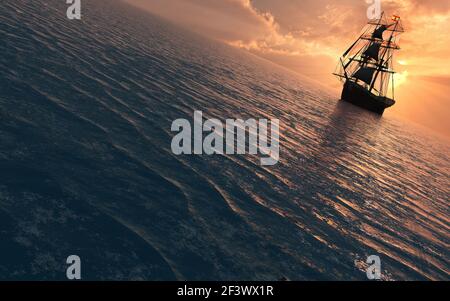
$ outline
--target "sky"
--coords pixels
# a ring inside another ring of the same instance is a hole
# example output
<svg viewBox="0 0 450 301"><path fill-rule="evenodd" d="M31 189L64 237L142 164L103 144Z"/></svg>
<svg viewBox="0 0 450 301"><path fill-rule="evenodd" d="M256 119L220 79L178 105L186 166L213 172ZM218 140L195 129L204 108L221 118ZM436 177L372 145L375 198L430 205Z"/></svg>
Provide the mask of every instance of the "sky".
<svg viewBox="0 0 450 301"><path fill-rule="evenodd" d="M190 30L245 50L304 75L308 76L336 90L336 97L339 98L341 84L332 75L340 56L354 41L368 20L367 12L375 0L186 0L124 0L172 21ZM396 105L388 110L386 114L403 117L450 137L450 64L448 56L450 49L450 0L381 0L381 9L389 15L395 14L401 16L406 31L402 36L400 42L401 49L395 56L396 82Z"/></svg>

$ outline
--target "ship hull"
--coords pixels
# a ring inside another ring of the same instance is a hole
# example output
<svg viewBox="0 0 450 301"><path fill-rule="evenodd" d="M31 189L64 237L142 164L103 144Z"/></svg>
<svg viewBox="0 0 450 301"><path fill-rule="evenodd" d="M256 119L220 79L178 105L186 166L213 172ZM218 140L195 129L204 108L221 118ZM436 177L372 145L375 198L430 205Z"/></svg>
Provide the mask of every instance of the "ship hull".
<svg viewBox="0 0 450 301"><path fill-rule="evenodd" d="M347 80L344 85L341 98L344 101L348 102L365 109L370 111L381 115L384 113L385 109L394 105L395 101L386 97L377 96L371 93L365 88L352 81Z"/></svg>

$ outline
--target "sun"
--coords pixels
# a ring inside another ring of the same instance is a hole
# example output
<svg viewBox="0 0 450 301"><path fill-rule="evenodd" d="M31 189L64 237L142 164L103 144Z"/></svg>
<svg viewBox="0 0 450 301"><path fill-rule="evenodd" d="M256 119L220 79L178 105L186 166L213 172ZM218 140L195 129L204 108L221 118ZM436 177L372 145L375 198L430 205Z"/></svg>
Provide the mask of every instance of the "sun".
<svg viewBox="0 0 450 301"><path fill-rule="evenodd" d="M394 83L395 87L398 87L402 85L406 82L409 75L409 72L407 71L402 71L404 72L394 74Z"/></svg>

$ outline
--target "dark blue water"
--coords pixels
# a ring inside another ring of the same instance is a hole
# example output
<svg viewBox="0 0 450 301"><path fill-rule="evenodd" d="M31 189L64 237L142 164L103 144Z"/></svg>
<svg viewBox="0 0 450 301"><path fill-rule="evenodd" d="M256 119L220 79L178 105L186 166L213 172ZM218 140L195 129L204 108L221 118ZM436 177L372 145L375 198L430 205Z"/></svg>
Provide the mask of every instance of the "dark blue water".
<svg viewBox="0 0 450 301"><path fill-rule="evenodd" d="M282 278L297 280L366 279L365 260L370 255L380 255L384 279L450 279L449 248L449 144L431 134L391 118L381 118L340 102L321 87L300 76L245 53L195 35L115 1L83 1L83 20L67 21L65 0L1 0L0 13L0 279L65 279L66 257L75 253L82 258L82 279L211 280L276 280ZM202 110L207 118L278 118L281 124L281 151L279 164L272 167L261 167L258 156L174 156L171 151L171 122L178 118L192 119L194 110Z"/></svg>

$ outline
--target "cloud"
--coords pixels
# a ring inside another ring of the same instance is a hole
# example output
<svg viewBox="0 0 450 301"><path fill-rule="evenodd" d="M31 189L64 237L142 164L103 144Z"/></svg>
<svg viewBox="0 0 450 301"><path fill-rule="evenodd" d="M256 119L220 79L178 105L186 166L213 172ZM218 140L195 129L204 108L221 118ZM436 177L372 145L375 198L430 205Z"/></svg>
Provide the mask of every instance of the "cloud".
<svg viewBox="0 0 450 301"><path fill-rule="evenodd" d="M142 7L200 33L254 53L302 73L318 78L323 76L316 74L310 74L311 67L300 69L300 66L311 65L310 61L322 62L325 57L328 63L332 60L336 61L338 56L353 40L367 21L366 12L369 4L362 0L343 0L339 1L325 0L172 0L125 0L131 3ZM404 24L407 30L403 37L402 50L397 59L412 62L407 66L400 66L400 73L408 69L410 75L421 75L446 74L450 68L447 57L450 39L445 29L450 27L450 5L448 1L414 0L382 0L382 8L389 13L396 13L404 16ZM324 75L335 67L321 65ZM308 62L298 63L299 60L308 60Z"/></svg>
<svg viewBox="0 0 450 301"><path fill-rule="evenodd" d="M199 33L249 51L257 55L332 86L337 83L331 74L336 66L339 55L354 41L367 21L367 11L369 4L364 0L184 0L124 0L141 7ZM397 14L401 16L406 30L400 41L401 51L396 54L396 61L404 61L408 64L396 64L400 85L396 86L399 93L407 98L408 92L413 90L413 80L424 76L449 77L450 63L448 56L450 45L450 36L446 33L450 27L450 2L441 0L382 0L382 9L388 14ZM406 112L406 106L397 106ZM421 84L427 82L420 79Z"/></svg>
<svg viewBox="0 0 450 301"><path fill-rule="evenodd" d="M128 2L137 6L148 10L152 12L184 26L213 38L225 41L235 41L240 40L249 43L256 38L260 38L272 35L276 29L270 14L260 14L255 12L249 0L163 0L125 0Z"/></svg>
<svg viewBox="0 0 450 301"><path fill-rule="evenodd" d="M268 11L261 11L256 8L250 0L153 0L149 1L143 0L125 0L128 2L148 10L210 37L221 40L230 44L250 50L256 50L290 54L312 47L312 43L307 44L303 44L290 32L283 33L279 25L275 20L274 16Z"/></svg>

